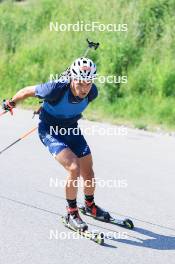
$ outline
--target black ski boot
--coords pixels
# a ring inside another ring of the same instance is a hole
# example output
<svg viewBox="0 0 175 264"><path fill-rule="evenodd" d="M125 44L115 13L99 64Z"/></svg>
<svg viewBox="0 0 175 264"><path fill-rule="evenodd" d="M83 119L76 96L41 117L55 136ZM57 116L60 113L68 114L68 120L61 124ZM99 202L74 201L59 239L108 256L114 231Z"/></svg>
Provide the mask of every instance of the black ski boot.
<svg viewBox="0 0 175 264"><path fill-rule="evenodd" d="M109 222L111 217L109 213L95 204L93 200L92 202L85 201L85 210L86 214L91 216L97 219L102 221Z"/></svg>
<svg viewBox="0 0 175 264"><path fill-rule="evenodd" d="M67 223L70 227L71 228L74 230L79 230L84 232L84 231L88 229L88 226L87 225L81 218L78 211L78 208L71 208L67 207L67 214L66 219Z"/></svg>

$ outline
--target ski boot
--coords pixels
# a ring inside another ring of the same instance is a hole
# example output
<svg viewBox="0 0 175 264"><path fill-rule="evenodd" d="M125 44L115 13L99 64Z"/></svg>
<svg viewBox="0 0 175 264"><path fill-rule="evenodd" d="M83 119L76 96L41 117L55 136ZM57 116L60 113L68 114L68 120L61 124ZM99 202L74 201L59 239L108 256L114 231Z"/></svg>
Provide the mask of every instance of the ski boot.
<svg viewBox="0 0 175 264"><path fill-rule="evenodd" d="M109 213L95 204L93 200L92 202L85 201L85 208L84 206L85 214L86 214L95 218L102 221L109 222L111 217Z"/></svg>
<svg viewBox="0 0 175 264"><path fill-rule="evenodd" d="M88 229L88 226L87 225L81 218L78 211L78 208L71 208L67 207L67 214L65 218L66 222L69 227L70 228L76 231L76 230L84 232L84 231Z"/></svg>

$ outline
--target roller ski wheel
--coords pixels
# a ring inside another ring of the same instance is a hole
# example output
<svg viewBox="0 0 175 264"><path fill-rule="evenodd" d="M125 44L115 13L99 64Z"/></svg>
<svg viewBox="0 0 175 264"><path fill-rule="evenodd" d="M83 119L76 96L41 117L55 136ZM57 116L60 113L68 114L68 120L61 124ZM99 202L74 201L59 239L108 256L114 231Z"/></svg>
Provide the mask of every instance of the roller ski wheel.
<svg viewBox="0 0 175 264"><path fill-rule="evenodd" d="M134 225L132 221L133 220L128 219L124 219L124 221L123 221L126 228L131 229L135 228L134 227Z"/></svg>

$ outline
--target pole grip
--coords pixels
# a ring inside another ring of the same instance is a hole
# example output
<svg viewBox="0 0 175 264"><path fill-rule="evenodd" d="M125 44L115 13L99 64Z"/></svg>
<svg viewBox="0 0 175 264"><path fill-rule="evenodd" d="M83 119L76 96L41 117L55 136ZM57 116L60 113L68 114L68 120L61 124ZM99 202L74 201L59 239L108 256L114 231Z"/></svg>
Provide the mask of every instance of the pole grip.
<svg viewBox="0 0 175 264"><path fill-rule="evenodd" d="M93 42L88 40L88 38L86 39L88 43L88 47L90 48L94 48L95 50L99 47L100 43L99 42L97 43Z"/></svg>

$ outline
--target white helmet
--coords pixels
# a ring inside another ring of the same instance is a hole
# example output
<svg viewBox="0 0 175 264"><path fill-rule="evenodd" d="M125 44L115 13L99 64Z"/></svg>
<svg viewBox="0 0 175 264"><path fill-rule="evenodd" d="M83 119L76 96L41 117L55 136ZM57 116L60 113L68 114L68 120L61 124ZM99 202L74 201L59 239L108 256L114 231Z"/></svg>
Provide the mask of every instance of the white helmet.
<svg viewBox="0 0 175 264"><path fill-rule="evenodd" d="M93 62L93 61L87 58L77 58L72 64L70 68L70 77L73 79L85 81L89 81L95 79L96 77L96 66Z"/></svg>

